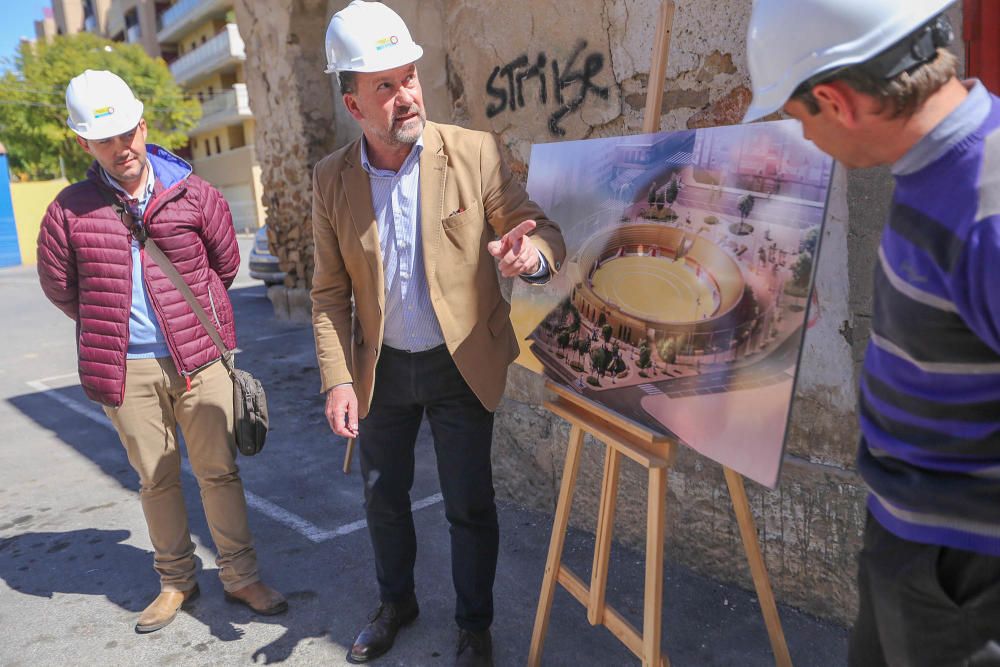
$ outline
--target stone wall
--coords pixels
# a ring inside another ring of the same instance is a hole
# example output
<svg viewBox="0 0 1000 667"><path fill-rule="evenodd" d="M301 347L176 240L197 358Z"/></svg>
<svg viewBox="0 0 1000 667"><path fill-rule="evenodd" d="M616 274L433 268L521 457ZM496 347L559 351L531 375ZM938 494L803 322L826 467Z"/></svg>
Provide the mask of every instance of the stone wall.
<svg viewBox="0 0 1000 667"><path fill-rule="evenodd" d="M532 143L636 133L641 128L658 4L655 0L594 0L566 5L518 0L387 0L401 13L427 54L419 66L430 118L496 132L516 173L525 176ZM855 560L864 518L864 489L852 467L857 435L854 407L857 366L866 344L871 308L871 270L891 183L883 169L849 174L837 168L818 271L820 321L807 334L781 485L774 492L748 483L750 500L777 596L782 601L830 618L848 622L855 610ZM263 166L268 218L277 235L298 235L301 249L289 287L308 286L309 168L324 152L355 137L357 130L343 112L333 77L323 75L323 34L328 18L347 2L281 0L265 4L239 0L236 11L248 50L248 77L258 128L257 148ZM736 123L751 99L743 43L751 0L687 0L677 4L661 127L670 130ZM541 409L542 379L519 367L512 367L506 397L497 415L494 460L499 494L534 508L553 510L568 436L568 425ZM685 449L670 474L668 505L668 557L717 578L751 585L721 468ZM624 468L615 535L639 547L644 537L646 483L642 469L626 464ZM580 474L572 523L593 530L604 448L590 443Z"/></svg>
<svg viewBox="0 0 1000 667"><path fill-rule="evenodd" d="M238 25L247 47L247 84L256 120L255 148L261 168L261 179L272 251L281 256L287 276L284 289L272 288L270 292L276 303L276 314L286 318L293 312L302 313L307 307L312 270L311 193L311 171L314 164L334 148L333 115L334 101L328 75L324 74L325 60L323 49L325 0L274 0L264 3L247 0L236 0L235 8Z"/></svg>

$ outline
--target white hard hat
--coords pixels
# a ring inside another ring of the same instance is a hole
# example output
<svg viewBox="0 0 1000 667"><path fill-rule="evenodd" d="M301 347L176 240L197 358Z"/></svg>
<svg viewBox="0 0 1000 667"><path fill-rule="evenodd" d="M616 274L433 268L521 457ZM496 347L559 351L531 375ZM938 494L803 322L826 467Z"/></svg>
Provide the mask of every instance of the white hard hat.
<svg viewBox="0 0 1000 667"><path fill-rule="evenodd" d="M87 70L71 80L66 91L66 104L68 111L67 125L78 135L87 140L105 139L128 132L137 126L143 115L143 104L134 95L131 89L120 77L109 71Z"/></svg>
<svg viewBox="0 0 1000 667"><path fill-rule="evenodd" d="M339 71L364 72L385 71L414 62L423 55L422 47L414 43L407 27L399 15L381 2L370 2L362 0L353 0L346 8L334 14L328 26L325 43L328 64L325 73L333 73Z"/></svg>
<svg viewBox="0 0 1000 667"><path fill-rule="evenodd" d="M956 0L755 0L748 30L747 55L753 90L753 100L743 122L750 122L780 109L800 85L818 74L870 61L931 22ZM940 30L928 31L921 43L900 44L899 62L913 66L930 58L940 41ZM931 52L922 60L915 56L928 48Z"/></svg>

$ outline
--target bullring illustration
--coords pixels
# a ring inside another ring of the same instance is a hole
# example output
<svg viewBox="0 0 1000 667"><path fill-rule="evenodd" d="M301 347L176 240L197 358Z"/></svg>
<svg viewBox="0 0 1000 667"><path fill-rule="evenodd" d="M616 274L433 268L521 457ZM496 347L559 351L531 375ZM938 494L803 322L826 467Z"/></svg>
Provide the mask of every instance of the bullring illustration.
<svg viewBox="0 0 1000 667"><path fill-rule="evenodd" d="M569 251L567 265L544 289L515 286L512 315L516 326L529 343L519 362L580 393L583 397L657 432L672 435L700 452L768 486L776 486L798 360L807 323L807 312L833 163L802 138L797 122L784 121L681 132L537 145L532 148L528 192L563 229Z"/></svg>

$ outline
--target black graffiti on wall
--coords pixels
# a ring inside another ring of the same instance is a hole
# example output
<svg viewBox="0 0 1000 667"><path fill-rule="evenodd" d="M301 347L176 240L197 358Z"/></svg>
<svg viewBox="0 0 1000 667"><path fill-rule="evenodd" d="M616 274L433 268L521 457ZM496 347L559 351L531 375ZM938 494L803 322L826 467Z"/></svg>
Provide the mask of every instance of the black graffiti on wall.
<svg viewBox="0 0 1000 667"><path fill-rule="evenodd" d="M563 119L582 105L590 93L606 101L609 96L609 87L596 85L593 79L604 69L604 55L599 52L592 52L583 59L582 66L578 66L578 61L587 46L587 41L581 39L576 44L571 54L562 67L557 59L550 59L545 52L538 53L534 60L530 60L527 54L523 54L502 66L495 67L486 83L486 93L495 100L488 105L486 111L488 117L492 118L506 110L513 111L525 107L524 88L526 81L537 81L539 104L544 107L548 104L551 80L552 100L559 106L549 117L548 128L554 136L565 136L565 131L560 125Z"/></svg>

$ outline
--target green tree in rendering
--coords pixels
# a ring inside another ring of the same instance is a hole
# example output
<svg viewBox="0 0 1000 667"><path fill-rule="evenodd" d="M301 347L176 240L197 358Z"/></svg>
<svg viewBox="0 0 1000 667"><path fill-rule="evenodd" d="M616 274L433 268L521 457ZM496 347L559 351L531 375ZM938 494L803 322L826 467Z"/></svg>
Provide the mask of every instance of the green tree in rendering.
<svg viewBox="0 0 1000 667"><path fill-rule="evenodd" d="M613 333L613 329L610 324L606 324L601 327L601 334L603 339L605 343L609 343L611 339Z"/></svg>
<svg viewBox="0 0 1000 667"><path fill-rule="evenodd" d="M672 206L679 196L680 188L680 184L676 177L670 180L665 190L665 198L666 204Z"/></svg>
<svg viewBox="0 0 1000 667"><path fill-rule="evenodd" d="M819 228L812 228L804 237L800 245L800 252L807 253L811 255L815 255L819 240Z"/></svg>
<svg viewBox="0 0 1000 667"><path fill-rule="evenodd" d="M673 338L664 338L657 342L657 350L664 363L669 364L674 364L676 360L676 345Z"/></svg>
<svg viewBox="0 0 1000 667"><path fill-rule="evenodd" d="M598 347L590 352L591 361L593 369L595 370L599 377L603 377L607 372L611 363L612 359L610 352L602 347Z"/></svg>
<svg viewBox="0 0 1000 667"><path fill-rule="evenodd" d="M651 359L651 351L649 347L644 346L640 348L638 364L637 364L640 368L645 369L649 368L652 364Z"/></svg>
<svg viewBox="0 0 1000 667"><path fill-rule="evenodd" d="M802 290L807 289L811 278L813 266L813 258L811 254L807 253L801 253L792 268L793 278L794 285Z"/></svg>
<svg viewBox="0 0 1000 667"><path fill-rule="evenodd" d="M65 91L70 80L87 69L111 71L123 78L144 105L144 115L149 131L148 141L174 150L188 143L187 132L194 127L200 117L200 106L195 100L187 99L163 60L150 58L140 45L111 42L86 31L72 35L57 36L50 42L22 43L8 70L0 77L3 102L0 106L0 131L9 153L13 172L31 179L53 178L60 175L60 157L64 163L66 175L71 181L81 179L93 160L76 145L75 135L66 125Z"/></svg>
<svg viewBox="0 0 1000 667"><path fill-rule="evenodd" d="M755 200L754 196L748 193L739 199L737 206L740 214L740 221L738 234L743 235L749 234L753 230L752 226L745 223L745 219L749 216L754 206Z"/></svg>
<svg viewBox="0 0 1000 667"><path fill-rule="evenodd" d="M563 351L569 345L570 339L570 335L567 331L563 331L557 336L557 341L560 351Z"/></svg>

